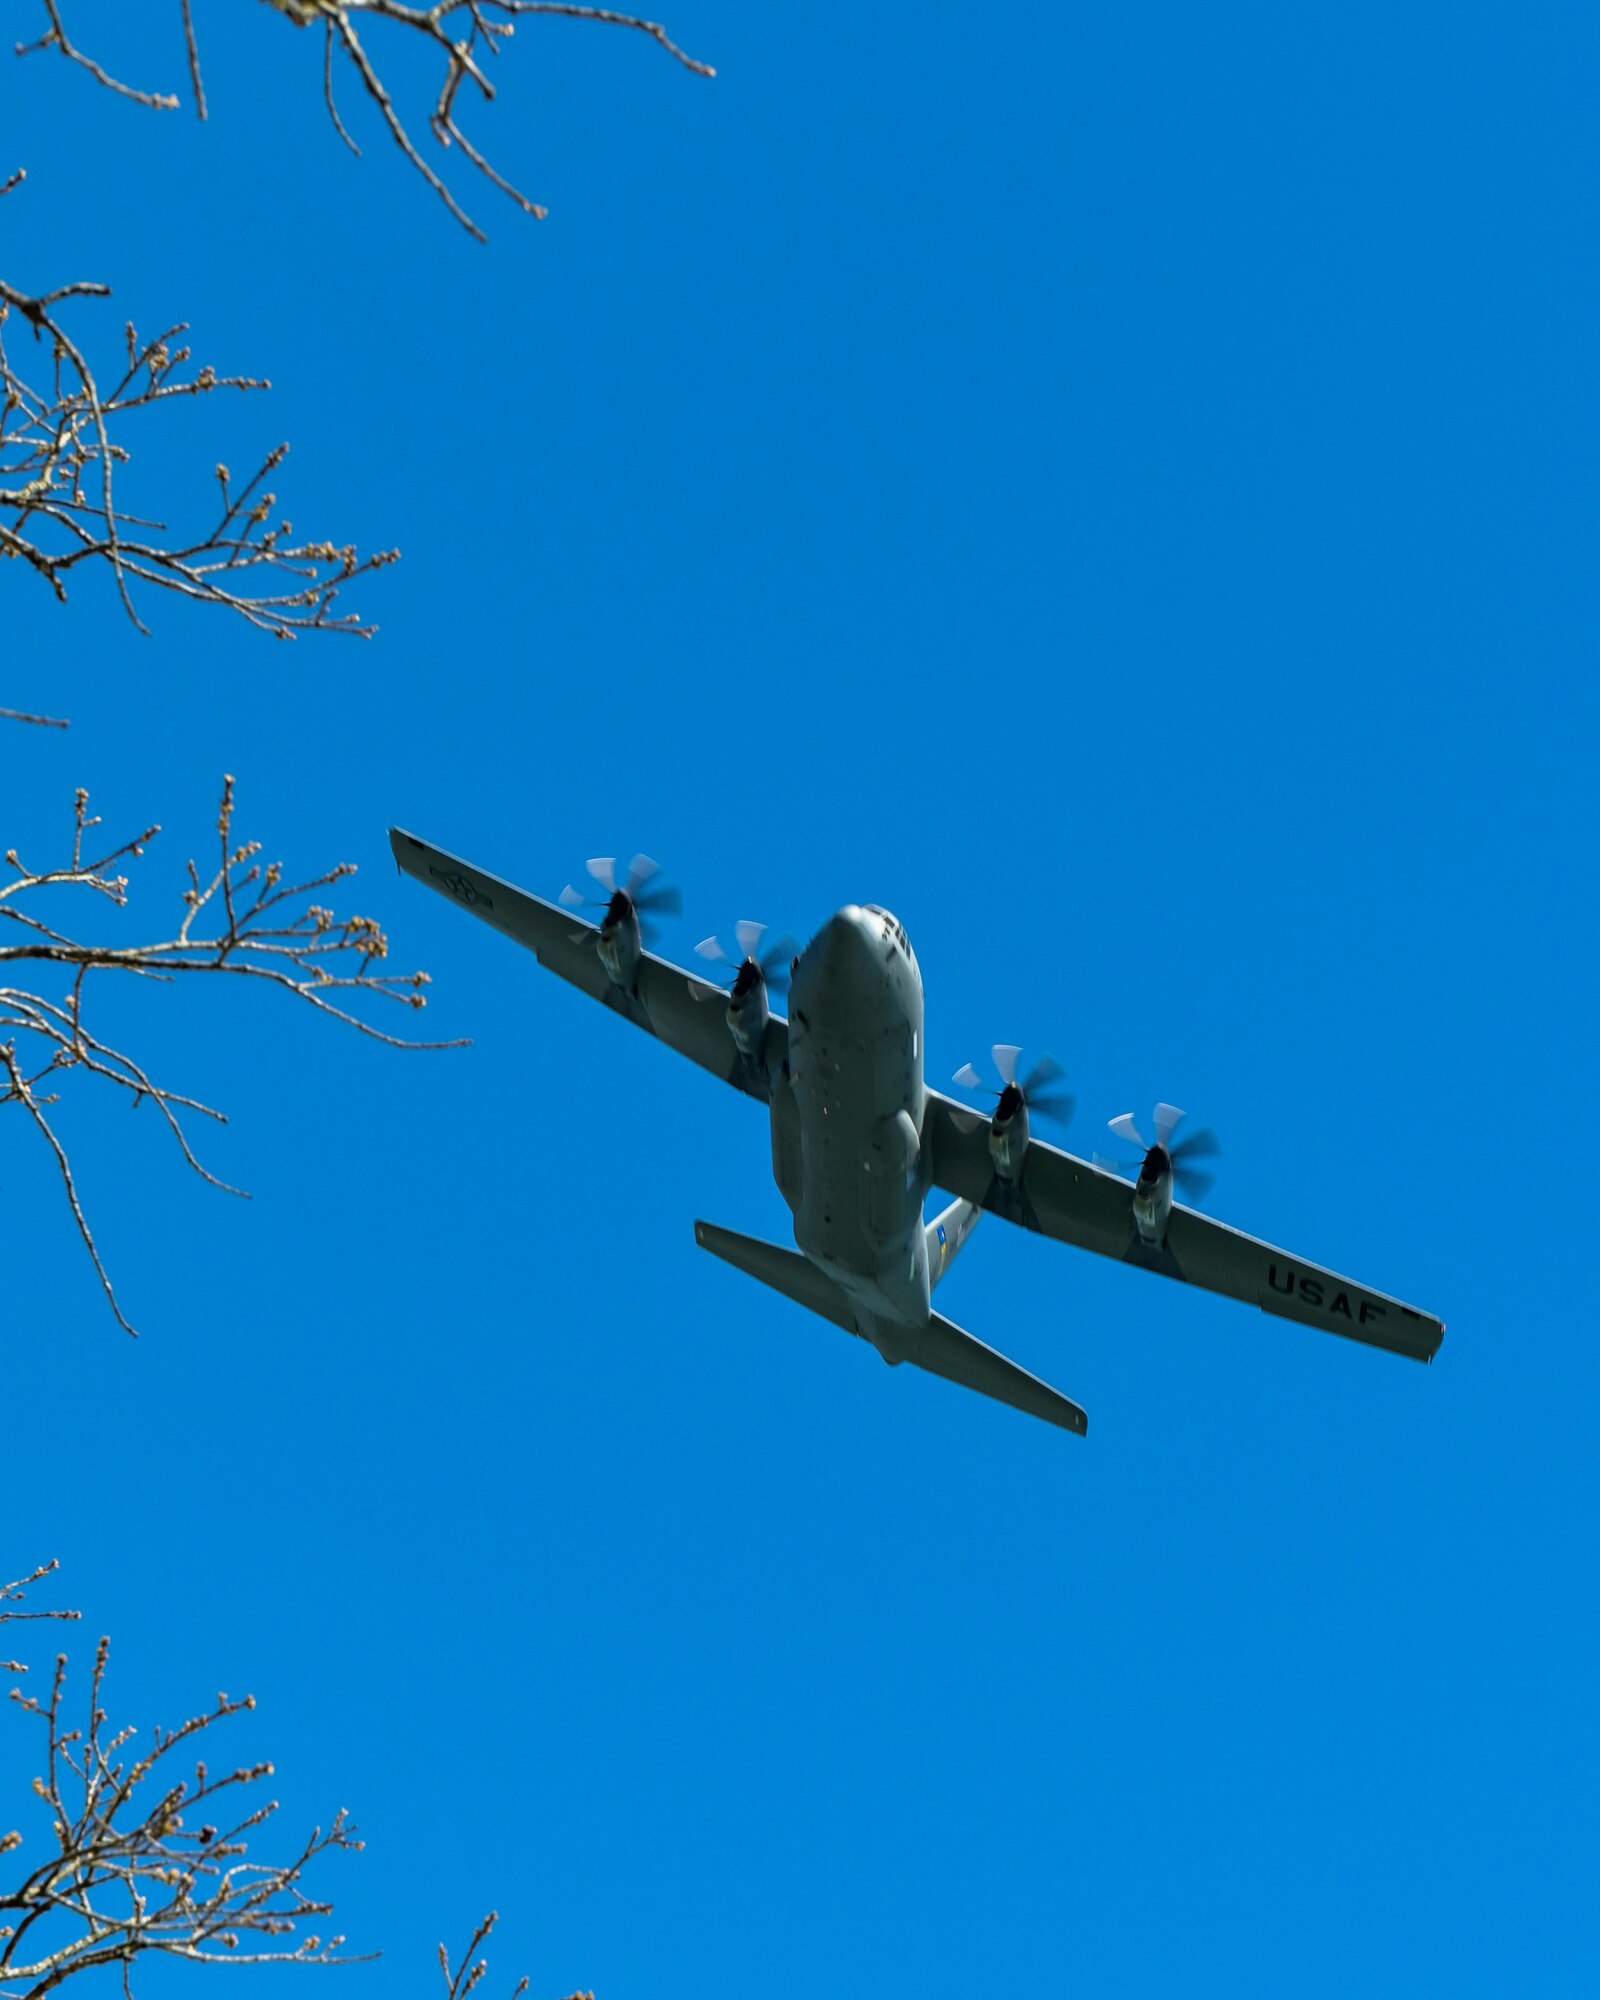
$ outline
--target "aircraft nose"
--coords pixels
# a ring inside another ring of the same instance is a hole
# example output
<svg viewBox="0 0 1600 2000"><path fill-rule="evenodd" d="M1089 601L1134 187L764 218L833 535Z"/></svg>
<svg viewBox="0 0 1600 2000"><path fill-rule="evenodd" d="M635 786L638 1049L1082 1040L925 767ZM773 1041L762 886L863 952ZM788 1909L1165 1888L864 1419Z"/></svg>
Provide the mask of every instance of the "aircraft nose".
<svg viewBox="0 0 1600 2000"><path fill-rule="evenodd" d="M793 988L803 1005L809 993L814 999L826 994L843 994L863 986L874 972L871 920L859 906L851 905L839 910L815 936L802 957Z"/></svg>

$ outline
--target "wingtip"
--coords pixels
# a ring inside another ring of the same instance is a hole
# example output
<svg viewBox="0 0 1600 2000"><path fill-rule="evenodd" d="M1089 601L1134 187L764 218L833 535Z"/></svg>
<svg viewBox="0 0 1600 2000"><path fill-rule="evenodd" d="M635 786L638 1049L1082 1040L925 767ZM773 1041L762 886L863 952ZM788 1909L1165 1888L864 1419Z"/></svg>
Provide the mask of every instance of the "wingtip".
<svg viewBox="0 0 1600 2000"><path fill-rule="evenodd" d="M398 870L405 872L404 863L402 859L402 846L424 852L426 844L399 825L391 825L388 830L389 842Z"/></svg>

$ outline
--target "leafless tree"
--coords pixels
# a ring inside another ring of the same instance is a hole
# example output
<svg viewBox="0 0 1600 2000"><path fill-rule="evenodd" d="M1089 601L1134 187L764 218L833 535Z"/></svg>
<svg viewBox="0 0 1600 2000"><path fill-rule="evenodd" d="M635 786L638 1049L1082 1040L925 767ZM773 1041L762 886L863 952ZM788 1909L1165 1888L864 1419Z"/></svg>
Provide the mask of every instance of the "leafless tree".
<svg viewBox="0 0 1600 2000"><path fill-rule="evenodd" d="M332 1964L352 1961L342 1935L321 1932L333 1904L307 1886L308 1872L331 1850L360 1851L362 1844L344 1808L277 1861L260 1859L250 1846L269 1829L278 1807L258 1790L274 1773L269 1761L215 1771L207 1761L208 1734L255 1708L254 1698L225 1695L174 1728L156 1728L140 1750L135 1726L112 1727L104 1701L110 1642L102 1636L95 1651L86 1705L75 1726L67 1706L67 1654L59 1654L43 1699L12 1687L10 1701L37 1726L41 1768L31 1786L47 1825L36 1859L19 1827L0 1834L0 1857L16 1854L24 1873L12 1884L0 1883L0 2000L38 2000L77 1975L115 1968L128 2000L141 1962L159 1956L203 1964ZM473 1959L498 1921L493 1912L479 1924L455 1973L442 1943L438 1953L450 2000L464 2000L487 1974L485 1961ZM53 1561L0 1590L0 1623L31 1618L76 1619L76 1611L17 1610L26 1591L57 1568ZM18 1660L0 1666L19 1675L28 1671Z"/></svg>
<svg viewBox="0 0 1600 2000"><path fill-rule="evenodd" d="M81 1237L118 1322L131 1334L92 1234L67 1147L48 1114L68 1077L92 1078L156 1108L189 1166L212 1186L240 1193L202 1166L183 1127L184 1114L226 1123L222 1113L157 1081L134 1056L101 1037L86 1006L92 974L172 982L200 974L263 981L369 1037L404 1049L458 1046L388 1033L370 1017L372 1002L423 1008L427 974L387 972L387 938L373 918L336 915L319 897L356 871L344 862L306 879L288 878L279 861L263 862L261 842L234 839L234 779L222 782L216 862L203 873L191 859L176 921L151 941L113 945L62 928L62 890L95 913L127 905L128 878L119 865L139 857L161 829L156 825L103 850L93 837L100 821L88 813L88 794L77 791L69 850L50 866L31 867L13 847L4 857L11 879L0 881L0 1066L0 1109L11 1104L29 1117L52 1157Z"/></svg>
<svg viewBox="0 0 1600 2000"><path fill-rule="evenodd" d="M488 103L497 95L486 68L500 55L520 19L545 15L618 27L648 36L691 73L710 78L715 69L685 53L658 23L633 14L567 0L433 0L433 4L406 4L406 0L267 0L272 7L298 28L315 27L322 30L322 91L328 114L339 137L359 156L360 150L340 117L334 94L335 57L342 54L378 111L391 139L463 226L482 241L484 234L418 149L356 24L374 25L389 35L419 37L438 51L442 81L427 124L441 147L457 146L472 166L527 214L541 218L546 212L501 174L463 131L457 115L463 88ZM154 109L176 109L180 99L172 93L134 88L116 78L70 39L64 18L65 0L41 0L45 30L34 43L18 45L18 54L53 49L107 88ZM190 90L199 117L208 113L192 0L178 0L188 59Z"/></svg>
<svg viewBox="0 0 1600 2000"><path fill-rule="evenodd" d="M331 1914L331 1903L306 1887L307 1872L331 1849L361 1848L344 1809L279 1862L251 1855L278 1808L255 1789L273 1773L267 1762L215 1773L202 1755L180 1775L201 1737L255 1706L226 1696L135 1750L133 1727L112 1728L103 1703L110 1644L99 1641L82 1718L74 1727L66 1708L67 1656L61 1653L43 1699L12 1688L11 1699L42 1733L42 1771L32 1785L48 1824L43 1859L33 1860L21 1830L0 1833L0 1857L18 1854L26 1871L13 1888L0 1881L0 2000L36 2000L85 1971L115 1969L129 2000L138 1965L152 1954L203 1963L343 1963L344 1937L306 1928ZM219 390L266 391L266 381L194 364L181 322L146 340L129 324L113 361L80 335L77 302L109 297L105 283L73 279L30 291L0 277L0 553L40 576L61 602L78 570L109 571L128 617L143 631L134 590L148 586L227 610L281 639L316 630L370 636L374 628L337 601L342 586L396 559L328 541L296 541L268 486L288 449L276 446L241 486L218 464L216 508L198 529L181 533L123 503L133 413ZM387 972L387 938L373 918L338 915L318 898L355 870L345 862L298 881L233 834L234 780L223 782L214 866L190 865L180 913L153 941L119 944L64 927L63 898L105 915L128 904L127 862L141 857L160 827L102 847L84 789L76 792L69 852L39 868L8 848L0 884L0 982L0 1020L0 1103L26 1115L49 1155L113 1314L131 1334L94 1239L70 1156L52 1117L67 1077L93 1078L155 1107L190 1168L223 1189L192 1149L184 1117L223 1120L220 1111L166 1085L86 1018L91 973L170 982L198 973L263 980L361 1033L405 1049L454 1046L391 1034L369 1015L376 1002L422 1008L427 975ZM321 27L323 100L338 136L359 153L334 102L335 55L346 58L393 142L466 229L484 236L416 146L356 25L420 39L437 49L442 73L428 128L530 216L545 214L479 151L458 120L461 97L495 98L488 71L523 16L549 15L616 26L648 36L692 73L714 75L645 17L561 0L268 0L297 28ZM44 32L16 53L53 49L106 88L153 108L174 108L176 96L127 86L70 40L62 0L40 0ZM437 1954L449 2000L467 2000L488 1974L481 1952L498 1919L490 1912L455 1965L442 1943ZM77 1612L17 1608L53 1563L0 1590L0 1622L77 1618ZM191 0L178 0L195 111L208 110ZM65 719L30 708L0 708L0 720L65 728ZM1 199L22 185L20 169L0 184Z"/></svg>

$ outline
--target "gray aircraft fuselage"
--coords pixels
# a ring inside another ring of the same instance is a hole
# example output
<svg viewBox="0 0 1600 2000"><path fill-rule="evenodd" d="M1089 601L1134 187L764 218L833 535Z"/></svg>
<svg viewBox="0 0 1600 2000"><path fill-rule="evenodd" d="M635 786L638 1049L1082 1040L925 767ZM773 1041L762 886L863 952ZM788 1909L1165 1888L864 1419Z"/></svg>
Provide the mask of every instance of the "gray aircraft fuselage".
<svg viewBox="0 0 1600 2000"><path fill-rule="evenodd" d="M922 1146L925 1093L923 1067L923 990L920 972L903 929L891 915L873 905L842 908L812 940L795 963L789 1002L788 1079L773 1078L770 1107L775 1180L793 1214L796 1246L871 1318L919 1327L928 1321L932 1281L922 1209L928 1182Z"/></svg>

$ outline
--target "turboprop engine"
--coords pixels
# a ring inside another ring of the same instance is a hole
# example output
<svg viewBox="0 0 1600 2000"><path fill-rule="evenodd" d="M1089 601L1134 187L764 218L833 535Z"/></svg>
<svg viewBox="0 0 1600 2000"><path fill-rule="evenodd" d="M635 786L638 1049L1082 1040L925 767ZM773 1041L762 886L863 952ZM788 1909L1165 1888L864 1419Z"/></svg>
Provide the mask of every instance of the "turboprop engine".
<svg viewBox="0 0 1600 2000"><path fill-rule="evenodd" d="M1162 1146L1157 1145L1148 1149L1136 1182L1132 1206L1136 1228L1145 1242L1157 1246L1164 1241L1173 1203L1173 1183L1170 1157Z"/></svg>
<svg viewBox="0 0 1600 2000"><path fill-rule="evenodd" d="M715 936L707 937L694 948L700 956L735 971L730 989L709 982L691 981L689 990L698 1001L726 995L726 1019L733 1041L742 1055L755 1061L761 1060L770 1013L768 990L782 990L788 983L791 962L797 948L791 938L783 935L764 950L760 948L767 927L751 920L740 920L735 927L738 954L729 953Z"/></svg>
<svg viewBox="0 0 1600 2000"><path fill-rule="evenodd" d="M604 898L588 898L569 884L561 893L559 901L568 908L591 907L604 909L597 933L579 933L594 936L597 955L612 984L630 994L634 987L647 924L653 915L676 914L682 907L678 890L656 882L660 865L645 854L634 856L625 882L617 884L615 857L591 858L586 864L589 874L605 892Z"/></svg>
<svg viewBox="0 0 1600 2000"><path fill-rule="evenodd" d="M1194 1167L1194 1160L1217 1155L1220 1147L1209 1128L1194 1132L1177 1144L1172 1143L1176 1129L1186 1114L1179 1107L1159 1102L1154 1111L1155 1144L1146 1144L1130 1112L1109 1120L1110 1130L1145 1151L1133 1192L1132 1209L1137 1233L1147 1245L1158 1248L1164 1243L1172 1210L1175 1183L1191 1200L1200 1200L1213 1184L1213 1176ZM1125 1172L1119 1163L1096 1161Z"/></svg>
<svg viewBox="0 0 1600 2000"><path fill-rule="evenodd" d="M991 1052L1001 1085L989 1126L989 1149L996 1174L1004 1181L1015 1182L1021 1174L1030 1136L1029 1109L1056 1118L1063 1124L1070 1120L1074 1101L1069 1095L1048 1088L1065 1074L1051 1056L1042 1055L1020 1081L1016 1073L1022 1049L1016 1045L995 1045ZM983 1079L975 1066L968 1062L955 1074L954 1082L968 1088L982 1088Z"/></svg>

